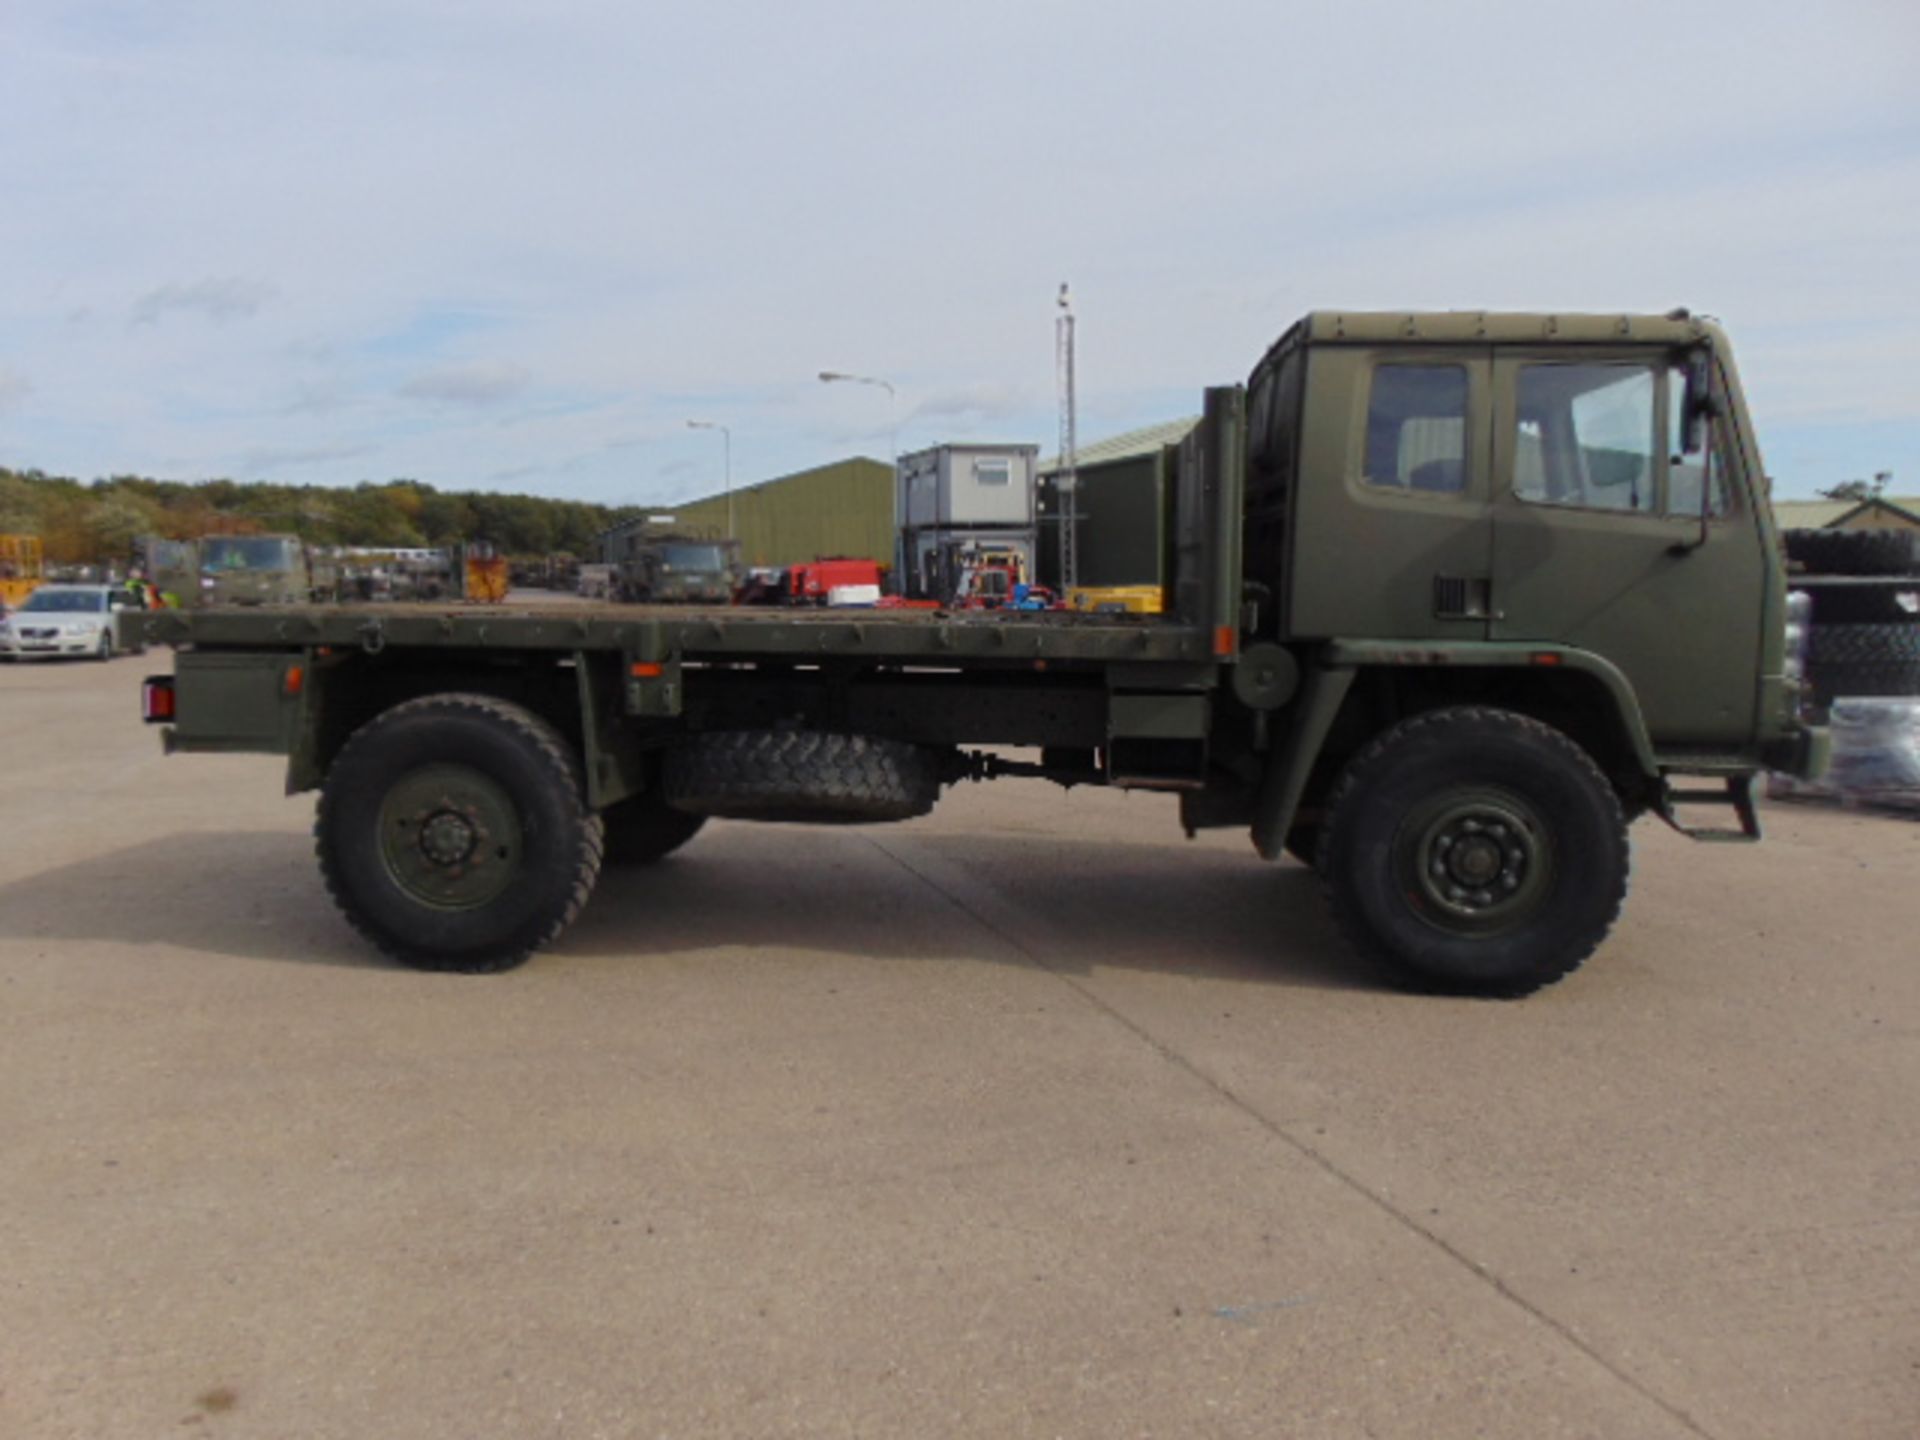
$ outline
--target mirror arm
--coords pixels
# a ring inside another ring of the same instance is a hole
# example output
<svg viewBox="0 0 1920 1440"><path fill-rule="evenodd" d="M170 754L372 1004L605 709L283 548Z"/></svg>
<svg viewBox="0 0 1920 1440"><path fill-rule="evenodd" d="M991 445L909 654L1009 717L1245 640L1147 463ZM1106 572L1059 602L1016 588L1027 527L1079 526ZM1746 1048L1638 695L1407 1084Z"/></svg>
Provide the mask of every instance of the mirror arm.
<svg viewBox="0 0 1920 1440"><path fill-rule="evenodd" d="M1684 432L1690 439L1694 426L1698 426L1701 440L1698 450L1705 458L1702 471L1698 534L1690 540L1673 542L1668 548L1668 554L1676 556L1689 555L1704 546L1709 540L1713 475L1712 421L1721 414L1721 401L1711 392L1709 376L1703 373L1699 377L1705 383L1699 394L1694 393L1694 371L1690 368L1686 395L1689 409Z"/></svg>
<svg viewBox="0 0 1920 1440"><path fill-rule="evenodd" d="M1712 471L1712 447L1710 443L1703 450L1708 462L1702 467L1701 496L1698 533L1691 541L1676 541L1669 548L1668 554L1679 556L1689 555L1706 544L1709 537L1712 489L1714 478ZM1710 416L1714 413L1711 407L1703 407L1703 413Z"/></svg>

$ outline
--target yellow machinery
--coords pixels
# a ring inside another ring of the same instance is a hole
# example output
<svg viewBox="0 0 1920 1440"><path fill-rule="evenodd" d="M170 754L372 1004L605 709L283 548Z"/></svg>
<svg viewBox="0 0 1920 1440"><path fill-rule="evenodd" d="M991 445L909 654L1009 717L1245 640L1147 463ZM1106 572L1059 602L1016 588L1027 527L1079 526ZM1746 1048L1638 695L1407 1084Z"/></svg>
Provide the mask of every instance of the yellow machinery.
<svg viewBox="0 0 1920 1440"><path fill-rule="evenodd" d="M1098 587L1078 586L1069 591L1066 598L1067 608L1075 610L1108 612L1121 611L1140 614L1159 614L1164 612L1164 593L1161 587L1152 585Z"/></svg>
<svg viewBox="0 0 1920 1440"><path fill-rule="evenodd" d="M510 569L508 561L497 553L492 545L485 542L472 542L459 548L462 560L462 594L466 600L487 603L498 603L505 600L510 584Z"/></svg>
<svg viewBox="0 0 1920 1440"><path fill-rule="evenodd" d="M11 608L20 605L44 579L42 542L37 536L0 534L0 606Z"/></svg>

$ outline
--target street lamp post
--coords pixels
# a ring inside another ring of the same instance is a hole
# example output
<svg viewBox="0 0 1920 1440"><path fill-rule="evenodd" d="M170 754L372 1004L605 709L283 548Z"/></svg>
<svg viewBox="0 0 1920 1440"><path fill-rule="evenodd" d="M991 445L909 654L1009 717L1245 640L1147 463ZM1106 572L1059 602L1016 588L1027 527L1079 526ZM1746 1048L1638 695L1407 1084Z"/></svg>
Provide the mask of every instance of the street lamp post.
<svg viewBox="0 0 1920 1440"><path fill-rule="evenodd" d="M897 463L898 457L896 406L897 396L893 385L885 379L832 371L820 371L818 377L822 383L844 382L868 385L884 389L889 396L888 415L890 460Z"/></svg>
<svg viewBox="0 0 1920 1440"><path fill-rule="evenodd" d="M726 425L700 420L687 420L688 428L719 431L723 437L724 477L726 504L727 539L735 538L734 508L731 487L730 431Z"/></svg>
<svg viewBox="0 0 1920 1440"><path fill-rule="evenodd" d="M888 395L889 459L894 470L895 502L895 562L899 576L906 575L906 555L904 533L900 528L898 488L899 484L899 457L896 409L897 396L892 384L883 378L856 375L837 371L824 370L818 373L818 379L823 383L853 383L877 387L885 390Z"/></svg>

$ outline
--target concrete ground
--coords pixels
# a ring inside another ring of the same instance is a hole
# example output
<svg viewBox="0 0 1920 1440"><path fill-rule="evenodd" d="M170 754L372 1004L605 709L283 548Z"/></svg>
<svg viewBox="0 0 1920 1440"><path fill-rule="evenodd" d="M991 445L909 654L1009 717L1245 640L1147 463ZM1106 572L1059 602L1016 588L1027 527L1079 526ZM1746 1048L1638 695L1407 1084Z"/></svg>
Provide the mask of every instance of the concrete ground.
<svg viewBox="0 0 1920 1440"><path fill-rule="evenodd" d="M927 821L836 832L718 824L655 870L611 875L562 945L509 976L444 978L395 969L364 950L323 895L310 854L311 797L285 798L270 758L165 758L137 717L137 681L159 657L0 671L0 1436L607 1437L698 1435L1913 1437L1920 1420L1920 823L1775 805L1763 847L1696 846L1643 822L1629 912L1607 947L1571 980L1519 1004L1416 998L1377 989L1339 949L1301 867L1260 865L1236 834L1182 840L1166 797L1060 791L1023 781L959 790Z"/></svg>

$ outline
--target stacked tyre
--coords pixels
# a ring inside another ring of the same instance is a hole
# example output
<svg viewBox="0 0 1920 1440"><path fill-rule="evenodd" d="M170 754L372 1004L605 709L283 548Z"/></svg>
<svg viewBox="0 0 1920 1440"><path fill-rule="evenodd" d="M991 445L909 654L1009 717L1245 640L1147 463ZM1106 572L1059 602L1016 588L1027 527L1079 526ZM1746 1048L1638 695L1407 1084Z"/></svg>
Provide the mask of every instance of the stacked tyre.
<svg viewBox="0 0 1920 1440"><path fill-rule="evenodd" d="M1806 678L1814 703L1824 710L1843 697L1920 697L1920 531L1796 530L1786 534L1788 556L1804 573L1793 581L1811 600L1810 624L1805 633Z"/></svg>
<svg viewBox="0 0 1920 1440"><path fill-rule="evenodd" d="M1788 617L1789 652L1800 656L1808 695L1833 734L1832 763L1826 776L1810 785L1789 782L1775 793L1821 796L1874 805L1920 806L1920 531L1789 531L1787 537L1788 556L1801 569Z"/></svg>
<svg viewBox="0 0 1920 1440"><path fill-rule="evenodd" d="M1822 624L1818 620L1817 616L1807 635L1807 677L1817 704L1826 708L1843 698L1920 696L1920 621Z"/></svg>

